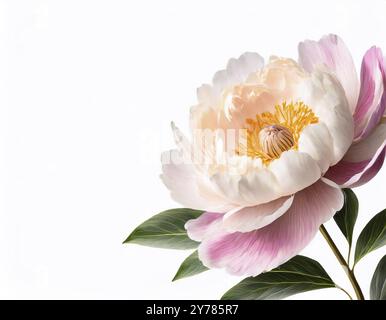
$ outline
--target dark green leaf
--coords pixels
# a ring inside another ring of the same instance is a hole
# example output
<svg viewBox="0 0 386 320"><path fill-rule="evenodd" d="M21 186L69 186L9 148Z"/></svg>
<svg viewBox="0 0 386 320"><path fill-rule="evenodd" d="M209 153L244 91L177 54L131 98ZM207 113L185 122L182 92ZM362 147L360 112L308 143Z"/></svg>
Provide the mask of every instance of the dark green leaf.
<svg viewBox="0 0 386 320"><path fill-rule="evenodd" d="M184 226L188 220L197 218L204 212L196 210L184 208L177 209L173 209L164 211L152 217L137 227L123 243L134 243L146 246L174 249L188 249L197 248L198 242L191 240L188 236Z"/></svg>
<svg viewBox="0 0 386 320"><path fill-rule="evenodd" d="M203 272L208 270L208 268L204 266L198 257L198 251L196 250L189 256L183 261L174 278L173 277L173 281L192 276Z"/></svg>
<svg viewBox="0 0 386 320"><path fill-rule="evenodd" d="M350 189L343 189L345 200L343 208L335 214L334 219L339 228L346 238L348 242L350 247L352 243L352 237L355 223L357 218L358 212L358 200L354 192Z"/></svg>
<svg viewBox="0 0 386 320"><path fill-rule="evenodd" d="M386 209L385 209L373 217L364 228L360 234L357 243L355 253L355 264L368 253L386 244Z"/></svg>
<svg viewBox="0 0 386 320"><path fill-rule="evenodd" d="M383 257L378 264L371 281L370 292L370 299L373 300L386 300L386 255Z"/></svg>
<svg viewBox="0 0 386 320"><path fill-rule="evenodd" d="M335 287L335 285L329 276L320 264L316 261L307 257L298 255L293 258L279 267L268 272L259 275L255 277L250 277L243 280L223 295L222 300L259 300L282 299L295 294L312 290L326 288Z"/></svg>

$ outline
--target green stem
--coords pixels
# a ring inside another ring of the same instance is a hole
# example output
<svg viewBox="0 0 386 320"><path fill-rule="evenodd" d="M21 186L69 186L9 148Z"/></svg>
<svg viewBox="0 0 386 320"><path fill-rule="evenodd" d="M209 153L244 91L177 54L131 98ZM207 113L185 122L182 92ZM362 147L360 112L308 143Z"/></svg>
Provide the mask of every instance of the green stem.
<svg viewBox="0 0 386 320"><path fill-rule="evenodd" d="M342 255L332 239L326 229L323 225L321 225L319 230L327 242L337 259L345 271L353 287L358 300L364 300L364 297L361 289L354 274L353 270L350 269L348 264Z"/></svg>
<svg viewBox="0 0 386 320"><path fill-rule="evenodd" d="M350 243L349 247L347 261L348 266L350 266L351 252L351 245Z"/></svg>
<svg viewBox="0 0 386 320"><path fill-rule="evenodd" d="M337 285L336 284L336 288L340 290L346 294L349 298L350 300L354 300L353 299L349 293L343 288Z"/></svg>

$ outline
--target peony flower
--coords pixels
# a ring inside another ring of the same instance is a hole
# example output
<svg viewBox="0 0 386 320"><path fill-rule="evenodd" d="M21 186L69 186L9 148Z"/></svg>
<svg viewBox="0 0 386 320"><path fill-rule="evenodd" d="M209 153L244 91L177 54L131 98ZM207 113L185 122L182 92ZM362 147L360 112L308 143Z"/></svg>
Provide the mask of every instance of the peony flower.
<svg viewBox="0 0 386 320"><path fill-rule="evenodd" d="M176 126L172 125L177 147L164 155L163 172L161 177L176 201L187 207L207 211L197 219L188 221L185 226L190 238L200 242L198 250L200 260L209 268L224 268L232 274L254 276L277 267L297 254L312 240L321 225L328 220L343 206L344 198L340 188L360 185L373 178L382 165L385 155L386 126L384 117L386 104L386 85L385 62L380 49L374 47L368 50L363 59L360 83L351 56L341 39L330 34L318 42L306 41L299 44L299 63L288 58L271 57L267 63L257 53L245 53L238 59L230 59L226 69L215 73L212 85L204 85L198 89L198 104L191 109L191 121L192 139L186 138ZM202 132L213 132L212 138L202 140ZM236 133L232 139L227 133Z"/></svg>

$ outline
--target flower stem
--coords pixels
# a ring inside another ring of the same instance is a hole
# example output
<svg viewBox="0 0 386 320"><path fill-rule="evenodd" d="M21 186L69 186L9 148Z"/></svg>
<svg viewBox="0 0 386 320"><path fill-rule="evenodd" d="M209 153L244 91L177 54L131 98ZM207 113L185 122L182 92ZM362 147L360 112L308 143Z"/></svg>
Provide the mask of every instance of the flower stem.
<svg viewBox="0 0 386 320"><path fill-rule="evenodd" d="M354 274L353 270L351 270L348 264L342 255L329 234L324 226L325 225L321 225L319 229L321 233L325 239L341 265L346 273L353 287L358 300L364 300L364 297L361 289Z"/></svg>

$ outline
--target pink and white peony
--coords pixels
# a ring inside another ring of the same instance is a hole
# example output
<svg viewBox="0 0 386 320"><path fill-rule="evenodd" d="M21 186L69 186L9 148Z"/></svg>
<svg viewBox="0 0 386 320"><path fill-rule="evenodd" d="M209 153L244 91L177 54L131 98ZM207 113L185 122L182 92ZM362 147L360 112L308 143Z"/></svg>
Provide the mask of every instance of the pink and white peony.
<svg viewBox="0 0 386 320"><path fill-rule="evenodd" d="M299 44L299 63L290 59L271 57L267 63L257 53L245 53L238 59L231 59L226 69L216 73L212 85L204 85L198 89L198 104L191 109L191 121L192 139L188 139L173 125L177 148L164 155L163 171L162 179L176 201L187 207L206 211L202 216L185 224L190 238L199 242L199 257L206 266L212 268L225 268L230 273L240 275L255 275L273 269L299 253L313 238L321 225L328 220L342 207L344 200L340 187L350 187L362 184L373 178L382 165L385 155L386 127L385 119L386 95L386 65L380 49L373 47L363 57L360 83L351 56L341 39L330 34L318 42L306 41ZM213 132L212 139L202 141L200 132Z"/></svg>

